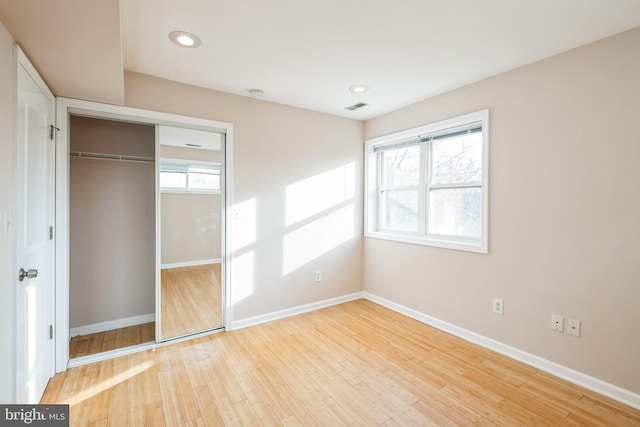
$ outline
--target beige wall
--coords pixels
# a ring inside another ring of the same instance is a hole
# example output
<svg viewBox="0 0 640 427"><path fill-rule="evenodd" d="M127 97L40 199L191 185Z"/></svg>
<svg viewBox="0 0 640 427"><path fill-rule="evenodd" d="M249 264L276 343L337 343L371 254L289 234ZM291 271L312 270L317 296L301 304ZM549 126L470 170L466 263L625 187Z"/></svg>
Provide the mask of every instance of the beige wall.
<svg viewBox="0 0 640 427"><path fill-rule="evenodd" d="M221 198L220 194L161 193L161 265L209 260L220 260L222 252L222 240L221 219L222 213Z"/></svg>
<svg viewBox="0 0 640 427"><path fill-rule="evenodd" d="M72 158L70 164L70 328L136 316L155 312L155 164L117 161ZM84 151L154 157L155 145L155 127L76 117L71 117L70 144L71 151Z"/></svg>
<svg viewBox="0 0 640 427"><path fill-rule="evenodd" d="M232 214L238 228L235 232L232 298L235 302L233 315L237 320L347 294L361 290L361 233L362 123L309 111L185 85L135 73L125 73L125 104L129 106L230 122L234 124L234 191L233 198L237 208ZM313 283L314 270L322 270L322 282ZM337 198L312 191L337 193ZM310 190L305 193L298 190L306 188Z"/></svg>
<svg viewBox="0 0 640 427"><path fill-rule="evenodd" d="M364 239L364 290L635 392L640 392L640 340L637 328L640 323L640 222L640 182L638 122L640 115L640 28L480 82L369 121L364 128L367 139L489 107L490 111L490 228L489 255ZM550 330L550 317L553 312L582 321L582 337L577 338ZM492 297L504 298L505 316L491 313Z"/></svg>
<svg viewBox="0 0 640 427"><path fill-rule="evenodd" d="M0 22L0 296L0 340L3 344L0 348L0 402L7 403L13 402L13 390L15 378L14 369L14 286L15 286L13 249L12 245L13 237L13 229L9 228L6 235L4 228L4 216L11 220L13 211L12 202L13 176L13 123L14 119L13 108L14 74L13 57L13 39Z"/></svg>

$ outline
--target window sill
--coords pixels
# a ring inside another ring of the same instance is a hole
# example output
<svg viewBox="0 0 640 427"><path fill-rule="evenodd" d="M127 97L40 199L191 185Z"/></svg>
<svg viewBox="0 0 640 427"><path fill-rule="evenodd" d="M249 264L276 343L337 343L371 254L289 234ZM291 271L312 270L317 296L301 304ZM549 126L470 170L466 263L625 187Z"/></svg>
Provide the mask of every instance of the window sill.
<svg viewBox="0 0 640 427"><path fill-rule="evenodd" d="M370 231L365 233L365 237L392 241L427 246L478 253L487 254L488 250L486 242L469 242L432 238L434 237L421 237L383 232L374 232Z"/></svg>

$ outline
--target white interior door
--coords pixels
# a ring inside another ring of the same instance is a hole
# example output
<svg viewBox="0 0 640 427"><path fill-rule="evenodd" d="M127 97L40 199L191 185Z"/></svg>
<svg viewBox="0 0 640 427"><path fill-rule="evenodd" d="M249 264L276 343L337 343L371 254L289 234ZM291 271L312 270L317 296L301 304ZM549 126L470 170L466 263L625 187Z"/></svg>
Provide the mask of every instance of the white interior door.
<svg viewBox="0 0 640 427"><path fill-rule="evenodd" d="M15 277L16 293L16 398L18 403L38 403L50 378L54 373L54 352L53 329L54 310L53 271L53 229L54 187L54 137L52 128L55 118L55 99L22 52L18 50L16 136L16 190L15 194L16 218L16 273Z"/></svg>

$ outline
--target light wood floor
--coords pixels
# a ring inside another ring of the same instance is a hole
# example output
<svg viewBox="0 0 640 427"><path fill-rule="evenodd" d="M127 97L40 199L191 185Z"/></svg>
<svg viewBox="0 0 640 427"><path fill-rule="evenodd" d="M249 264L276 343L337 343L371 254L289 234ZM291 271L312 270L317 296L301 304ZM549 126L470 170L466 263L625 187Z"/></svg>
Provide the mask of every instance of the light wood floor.
<svg viewBox="0 0 640 427"><path fill-rule="evenodd" d="M221 270L220 263L200 266L175 268L171 269L163 269L161 274L162 294L161 298L162 316L162 339L172 338L218 327L222 325L221 278ZM155 342L155 322L86 335L73 337L70 341L70 358L74 358L149 342Z"/></svg>
<svg viewBox="0 0 640 427"><path fill-rule="evenodd" d="M71 425L78 426L170 426L273 425L296 426L378 425L393 426L506 426L529 425L560 426L588 425L597 426L640 426L640 411L636 410L413 320L365 300L348 303L261 325L175 344L145 352L71 369L54 377L50 382L41 403L70 403Z"/></svg>
<svg viewBox="0 0 640 427"><path fill-rule="evenodd" d="M70 339L69 350L70 358L74 358L103 352L149 342L155 342L155 321L149 323L92 334L76 336Z"/></svg>
<svg viewBox="0 0 640 427"><path fill-rule="evenodd" d="M222 322L221 282L220 273L221 263L198 266L167 269L161 270L161 336L163 340L168 338L181 336L221 326Z"/></svg>

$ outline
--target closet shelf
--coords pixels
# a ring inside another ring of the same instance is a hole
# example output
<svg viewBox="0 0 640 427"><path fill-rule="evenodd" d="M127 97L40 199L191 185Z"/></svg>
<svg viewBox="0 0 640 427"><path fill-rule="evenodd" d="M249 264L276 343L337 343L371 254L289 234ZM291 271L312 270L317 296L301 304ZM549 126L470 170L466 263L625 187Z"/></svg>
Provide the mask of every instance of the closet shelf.
<svg viewBox="0 0 640 427"><path fill-rule="evenodd" d="M70 154L71 157L93 159L106 160L127 161L134 162L151 163L155 163L155 158L138 156L125 155L98 153L85 152L71 151Z"/></svg>

